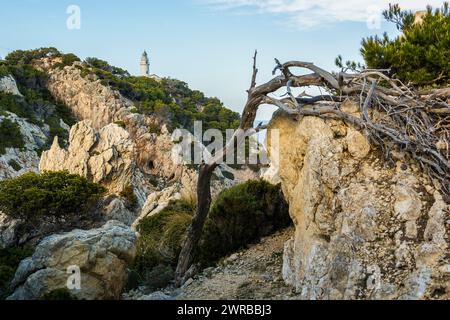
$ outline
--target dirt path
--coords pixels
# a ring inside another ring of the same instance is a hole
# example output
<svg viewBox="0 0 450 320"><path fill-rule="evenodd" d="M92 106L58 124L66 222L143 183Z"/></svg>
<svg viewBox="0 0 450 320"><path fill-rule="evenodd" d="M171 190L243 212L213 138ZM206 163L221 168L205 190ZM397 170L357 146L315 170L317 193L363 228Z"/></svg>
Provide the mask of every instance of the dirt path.
<svg viewBox="0 0 450 320"><path fill-rule="evenodd" d="M293 228L289 228L270 237L264 239L259 243L249 248L232 255L220 263L218 267L207 269L183 287L180 294L175 298L180 299L206 300L211 299L229 300L236 299L287 299L292 297L292 288L285 285L281 275L283 251L285 242L293 235Z"/></svg>
<svg viewBox="0 0 450 320"><path fill-rule="evenodd" d="M261 242L228 257L219 263L217 267L206 269L201 273L188 281L182 288L176 289L170 287L147 295L140 290L133 291L123 295L123 299L128 300L233 300L237 299L246 300L282 300L295 298L291 288L285 284L282 278L283 251L285 242L294 234L294 228L288 228L262 240Z"/></svg>

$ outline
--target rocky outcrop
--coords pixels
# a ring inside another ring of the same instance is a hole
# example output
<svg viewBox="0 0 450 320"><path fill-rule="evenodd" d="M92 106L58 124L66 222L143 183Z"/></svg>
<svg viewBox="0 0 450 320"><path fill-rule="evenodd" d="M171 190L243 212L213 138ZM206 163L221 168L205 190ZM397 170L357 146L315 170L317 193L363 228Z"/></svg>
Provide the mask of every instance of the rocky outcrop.
<svg viewBox="0 0 450 320"><path fill-rule="evenodd" d="M134 260L136 235L130 228L116 221L110 221L101 228L87 231L76 230L65 234L51 236L43 240L37 247L33 256L22 261L12 282L12 286L15 291L8 299L13 300L31 300L38 299L44 295L58 289L67 288L67 284L76 284L76 279L68 278L77 274L76 270L80 270L80 287L70 290L72 294L80 299L94 300L103 299L118 299L127 278L126 268Z"/></svg>
<svg viewBox="0 0 450 320"><path fill-rule="evenodd" d="M135 152L134 145L130 138L129 133L118 125L110 124L98 131L93 128L91 121L88 120L77 123L70 131L69 146L67 150L60 147L56 137L50 150L43 153L41 159L39 167L40 171L58 171L67 170L72 173L87 177L95 182L100 183L108 188L111 193L120 193L125 187L133 182L140 186L140 190L136 190L137 194L142 196L145 201L146 185L145 181L136 180L140 178L139 174L135 161Z"/></svg>
<svg viewBox="0 0 450 320"><path fill-rule="evenodd" d="M0 92L10 93L11 94L15 95L22 96L22 95L18 89L15 79L10 75L7 76L1 77L0 78Z"/></svg>
<svg viewBox="0 0 450 320"><path fill-rule="evenodd" d="M37 64L37 68L45 70L49 76L47 85L48 89L57 100L61 101L70 108L75 116L81 120L91 120L94 128L98 130L111 123L122 120L123 116L130 113L130 110L133 106L132 102L122 97L120 93L107 86L103 85L100 80L91 75L85 77L81 76L81 63L77 61L74 65L61 68L52 68L53 61L45 59Z"/></svg>
<svg viewBox="0 0 450 320"><path fill-rule="evenodd" d="M295 121L279 114L271 123L271 130L278 129L280 134L279 146L272 146L279 155L279 163L269 171L280 178L284 193L290 206L290 213L295 225L295 236L285 244L283 274L285 281L296 288L302 299L448 299L450 295L450 280L448 204L444 202L437 183L433 183L415 163L399 152L393 153L397 162L390 165L382 160L377 150L372 148L363 134L342 122L309 117Z"/></svg>
<svg viewBox="0 0 450 320"><path fill-rule="evenodd" d="M39 157L37 151L39 149L46 143L47 139L43 128L29 122L25 119L18 117L15 113L5 112L5 114L0 115L0 123L6 119L8 119L14 123L16 123L20 129L24 142L24 147L20 149L8 148L5 154L0 154L0 180L16 177L26 172L32 171L37 172L38 170ZM0 78L0 92L8 93L22 97L15 80L11 75Z"/></svg>

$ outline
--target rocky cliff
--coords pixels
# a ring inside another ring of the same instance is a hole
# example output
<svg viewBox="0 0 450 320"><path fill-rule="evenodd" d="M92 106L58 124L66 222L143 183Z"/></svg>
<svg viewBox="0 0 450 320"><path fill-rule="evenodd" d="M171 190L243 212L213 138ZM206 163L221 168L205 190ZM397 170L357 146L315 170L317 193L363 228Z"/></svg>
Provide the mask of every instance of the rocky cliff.
<svg viewBox="0 0 450 320"><path fill-rule="evenodd" d="M439 185L430 180L416 163L400 152L394 152L394 162L386 162L380 151L372 148L363 134L343 122L310 117L295 121L285 116L279 115L272 120L270 130L279 130L280 138L279 145L273 145L275 152L279 152L279 160L273 164L271 179L279 179L290 207L290 213L295 225L295 235L285 244L283 274L285 281L294 286L302 299L446 299L450 298L449 205L443 199ZM349 103L342 107L349 112L358 112L358 107Z"/></svg>
<svg viewBox="0 0 450 320"><path fill-rule="evenodd" d="M92 74L82 77L81 62L61 69L52 67L58 60L42 59L35 66L49 74L48 88L52 95L70 109L80 122L71 129L68 150L63 150L56 139L50 150L43 153L40 163L40 171L67 170L90 178L107 186L111 194L119 194L126 185L133 185L140 206L139 218L158 212L167 205L169 201L186 195L191 196L195 194L197 177L196 170L184 164L173 151L175 144L166 124L151 115L138 114L133 112L134 103L123 97L119 92L104 84ZM213 183L214 195L224 188L257 176L249 170L234 170L226 166L215 171L218 178ZM222 173L223 169L234 173L234 180L227 179ZM155 133L155 126L159 128Z"/></svg>

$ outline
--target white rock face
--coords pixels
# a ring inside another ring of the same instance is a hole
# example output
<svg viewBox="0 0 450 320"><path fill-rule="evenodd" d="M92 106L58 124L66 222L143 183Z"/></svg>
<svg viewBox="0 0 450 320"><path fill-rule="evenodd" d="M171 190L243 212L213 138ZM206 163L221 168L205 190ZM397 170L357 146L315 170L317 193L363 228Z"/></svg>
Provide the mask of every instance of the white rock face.
<svg viewBox="0 0 450 320"><path fill-rule="evenodd" d="M70 132L69 145L68 150L62 149L58 143L58 139L55 140L50 150L44 152L41 158L39 167L40 171L58 171L67 170L72 173L91 178L94 182L101 183L107 187L111 193L119 193L134 179L135 161L134 146L127 131L120 127L114 124L108 125L97 132L92 126L91 121L82 121L73 126Z"/></svg>
<svg viewBox="0 0 450 320"><path fill-rule="evenodd" d="M120 192L126 182L138 187L143 183L144 187L136 191L141 205L143 205L152 188L146 188L150 179L147 175L161 178L169 183L185 180L183 176L191 176L193 171L188 169L172 160L173 141L171 135L163 124L160 130L160 134L152 133L151 127L155 127L155 120L151 117L132 113L133 103L111 88L103 85L99 80L94 80L89 77L83 78L79 69L74 66L68 66L63 69L49 69L50 61L43 61L38 67L49 73L48 89L56 99L61 101L70 108L74 115L81 121L87 121L82 125L78 124L76 129L72 128L69 151L64 153L54 144L51 151L44 156L41 162L41 170L49 170L63 167L76 173L91 177L96 181L106 185L111 192ZM119 177L114 175L114 170L120 170ZM117 149L116 153L112 152L113 146ZM63 160L67 160L71 163L64 164ZM112 123L118 123L124 129ZM109 186L106 180L111 180ZM127 149L121 151L117 148ZM119 159L124 163L118 163Z"/></svg>
<svg viewBox="0 0 450 320"><path fill-rule="evenodd" d="M371 149L363 135L343 123L307 117L298 122L279 116L272 121L271 129L280 129L279 158L279 167L270 169L279 175L285 195L290 206L290 213L295 225L295 236L285 244L283 275L286 282L295 286L302 299L446 299L450 298L450 274L448 220L448 204L444 202L437 186L412 163L399 161L396 167L390 167L384 164Z"/></svg>
<svg viewBox="0 0 450 320"><path fill-rule="evenodd" d="M118 299L127 279L126 270L127 266L134 260L136 235L130 228L116 221L110 221L101 228L87 231L77 230L64 234L51 236L43 240L37 247L33 256L22 261L11 284L16 291L7 299L14 300L31 300L38 299L43 295L57 289L66 288L68 279L71 274L66 273L69 267L78 266L81 271L81 289L71 290L71 293L80 299L92 300L109 299Z"/></svg>
<svg viewBox="0 0 450 320"><path fill-rule="evenodd" d="M7 76L1 77L0 78L0 92L10 93L11 94L15 95L22 96L22 95L18 89L15 79L10 75Z"/></svg>
<svg viewBox="0 0 450 320"><path fill-rule="evenodd" d="M89 77L83 78L81 75L81 71L74 66L68 66L63 69L54 68L49 70L45 63L41 66L49 74L48 89L56 99L64 102L72 111L75 116L81 120L91 120L94 128L98 130L111 123L122 120L124 114L128 113L133 106L133 103L124 98L116 91L106 86L102 85L100 80L94 80Z"/></svg>
<svg viewBox="0 0 450 320"><path fill-rule="evenodd" d="M0 155L0 180L16 177L30 171L34 172L38 172L39 157L37 153L38 149L45 144L47 137L39 126L31 124L24 119L19 117L12 113L9 113L5 116L0 115L0 123L6 119L8 119L15 123L19 126L21 133L24 139L24 149L14 149L8 148L5 154Z"/></svg>

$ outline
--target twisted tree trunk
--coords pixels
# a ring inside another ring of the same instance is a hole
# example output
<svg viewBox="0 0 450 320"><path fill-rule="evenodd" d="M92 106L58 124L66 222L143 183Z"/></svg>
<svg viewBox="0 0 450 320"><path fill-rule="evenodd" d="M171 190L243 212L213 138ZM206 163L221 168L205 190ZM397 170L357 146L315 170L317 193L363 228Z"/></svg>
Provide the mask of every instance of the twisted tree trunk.
<svg viewBox="0 0 450 320"><path fill-rule="evenodd" d="M217 165L202 164L200 168L198 177L197 192L198 202L197 209L187 233L187 237L180 253L176 273L176 285L181 286L185 281L185 275L192 263L196 247L202 234L203 227L209 211L211 203L211 177Z"/></svg>

